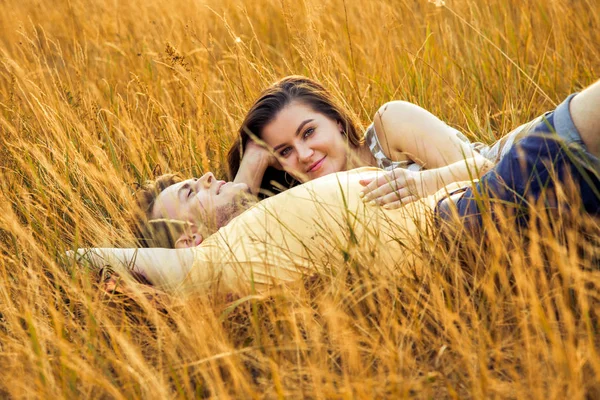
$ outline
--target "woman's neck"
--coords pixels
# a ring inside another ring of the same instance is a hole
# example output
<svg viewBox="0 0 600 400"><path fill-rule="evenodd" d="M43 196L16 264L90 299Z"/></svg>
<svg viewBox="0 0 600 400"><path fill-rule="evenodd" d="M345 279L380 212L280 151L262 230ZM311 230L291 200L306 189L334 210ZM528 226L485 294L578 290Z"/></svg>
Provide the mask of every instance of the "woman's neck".
<svg viewBox="0 0 600 400"><path fill-rule="evenodd" d="M363 144L358 147L349 149L349 155L347 163L347 170L354 169L359 167L370 166L378 166L375 158L366 144Z"/></svg>

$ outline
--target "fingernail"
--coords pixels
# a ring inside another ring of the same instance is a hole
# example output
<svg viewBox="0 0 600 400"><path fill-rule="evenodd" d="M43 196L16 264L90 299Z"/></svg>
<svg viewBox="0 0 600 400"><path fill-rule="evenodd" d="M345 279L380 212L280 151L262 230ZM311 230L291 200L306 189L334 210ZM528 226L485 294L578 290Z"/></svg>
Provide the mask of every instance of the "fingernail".
<svg viewBox="0 0 600 400"><path fill-rule="evenodd" d="M390 204L386 204L382 207L385 209L390 209L391 207L391 205Z"/></svg>
<svg viewBox="0 0 600 400"><path fill-rule="evenodd" d="M376 206L377 204L378 203L374 200L371 200L368 204L372 206Z"/></svg>
<svg viewBox="0 0 600 400"><path fill-rule="evenodd" d="M359 192L359 197L362 198L366 195L365 194L364 192Z"/></svg>

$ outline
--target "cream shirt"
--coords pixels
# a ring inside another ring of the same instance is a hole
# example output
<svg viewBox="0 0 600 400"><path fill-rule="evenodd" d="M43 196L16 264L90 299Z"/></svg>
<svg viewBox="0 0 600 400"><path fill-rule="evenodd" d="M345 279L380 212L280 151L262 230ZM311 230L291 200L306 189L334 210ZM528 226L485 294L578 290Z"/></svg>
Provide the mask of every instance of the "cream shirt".
<svg viewBox="0 0 600 400"><path fill-rule="evenodd" d="M167 277L165 284L174 288L186 290L218 286L233 290L241 290L250 288L261 289L274 284L293 281L316 272L326 273L357 252L368 253L377 268L395 268L399 260L409 256L405 246L413 242L418 232L425 227L425 215L434 203L433 198L425 199L395 210L386 210L378 206L365 205L359 196L362 186L358 180L383 173L380 169L363 168L329 175L293 188L262 201L237 217L195 249L194 264L185 277L179 276Z"/></svg>
<svg viewBox="0 0 600 400"><path fill-rule="evenodd" d="M321 177L264 200L244 212L196 247L191 249L79 249L77 254L86 256L95 264L132 268L143 274L155 285L179 293L219 291L233 291L240 292L265 289L273 285L294 281L314 273L332 273L350 259L358 259L361 265L376 269L379 274L389 271L402 272L406 262L412 259L418 234L427 231L428 218L438 198L446 194L446 190L394 210L386 210L378 206L366 205L359 196L361 190L360 179L374 177L385 172L375 168L362 168Z"/></svg>

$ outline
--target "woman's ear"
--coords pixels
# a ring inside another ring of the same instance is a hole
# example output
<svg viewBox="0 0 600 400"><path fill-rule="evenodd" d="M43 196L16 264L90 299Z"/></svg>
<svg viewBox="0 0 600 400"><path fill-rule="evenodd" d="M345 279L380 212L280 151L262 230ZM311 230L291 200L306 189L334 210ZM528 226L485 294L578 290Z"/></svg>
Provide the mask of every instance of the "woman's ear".
<svg viewBox="0 0 600 400"><path fill-rule="evenodd" d="M338 124L338 130L339 128L340 133L345 134L342 123L341 121L338 121L337 126Z"/></svg>

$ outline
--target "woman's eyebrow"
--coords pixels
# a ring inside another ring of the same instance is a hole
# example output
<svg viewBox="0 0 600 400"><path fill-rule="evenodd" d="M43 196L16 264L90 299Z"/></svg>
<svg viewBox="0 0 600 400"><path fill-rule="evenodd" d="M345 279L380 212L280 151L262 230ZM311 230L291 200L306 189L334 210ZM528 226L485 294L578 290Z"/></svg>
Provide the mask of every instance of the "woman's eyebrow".
<svg viewBox="0 0 600 400"><path fill-rule="evenodd" d="M298 136L300 133L303 127L308 123L312 122L314 120L312 119L307 119L300 123L296 131L295 136ZM279 145L274 147L273 150L276 151L280 148L284 147L287 144L285 143Z"/></svg>
<svg viewBox="0 0 600 400"><path fill-rule="evenodd" d="M304 120L298 127L296 131L295 136L297 136L299 135L302 128L308 123L313 121L313 119L306 119L308 120Z"/></svg>

